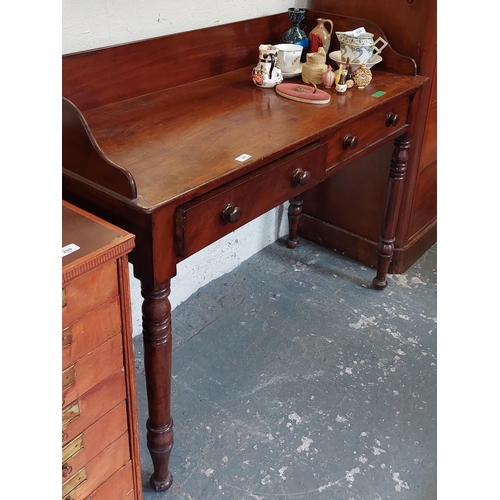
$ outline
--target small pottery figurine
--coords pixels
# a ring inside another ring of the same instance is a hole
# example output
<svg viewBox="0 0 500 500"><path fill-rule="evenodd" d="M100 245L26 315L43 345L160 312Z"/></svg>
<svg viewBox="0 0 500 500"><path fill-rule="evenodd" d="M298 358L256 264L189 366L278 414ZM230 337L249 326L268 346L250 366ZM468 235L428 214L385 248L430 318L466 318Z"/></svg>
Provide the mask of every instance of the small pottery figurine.
<svg viewBox="0 0 500 500"><path fill-rule="evenodd" d="M345 70L346 68L347 72L346 80L352 80L352 68L350 64L350 58L347 58L346 63Z"/></svg>
<svg viewBox="0 0 500 500"><path fill-rule="evenodd" d="M342 63L339 64L339 68L336 72L335 70L335 76L334 80L335 86L339 83L341 74L344 68Z"/></svg>
<svg viewBox="0 0 500 500"><path fill-rule="evenodd" d="M342 94L346 92L347 88L346 79L347 72L344 68L341 72L340 78L338 83L337 83L335 88L336 88L337 93Z"/></svg>
<svg viewBox="0 0 500 500"><path fill-rule="evenodd" d="M352 69L350 65L350 59L348 58L347 57L346 66L345 68L347 72L346 77L346 84L348 89L352 88L354 85L353 77L353 73Z"/></svg>
<svg viewBox="0 0 500 500"><path fill-rule="evenodd" d="M300 27L300 24L305 18L306 9L302 8L288 8L288 15L293 26L283 34L281 38L280 43L298 44L304 47L302 54L301 61L304 62L306 53L309 46L309 39L305 33Z"/></svg>
<svg viewBox="0 0 500 500"><path fill-rule="evenodd" d="M261 88L274 88L275 86L283 81L282 71L276 67L276 61L278 50L275 46L267 44L259 45L259 63L252 69L252 79L255 85Z"/></svg>
<svg viewBox="0 0 500 500"><path fill-rule="evenodd" d="M327 65L325 64L326 58L326 54L323 47L320 47L317 52L313 53L308 53L306 56L306 61L302 67L302 79L304 83L315 84L322 84L322 75L327 69Z"/></svg>
<svg viewBox="0 0 500 500"><path fill-rule="evenodd" d="M309 36L309 40L310 52L317 52L319 47L323 47L327 55L330 46L331 36L333 29L333 25L332 20L320 18L316 18L317 26L311 30ZM330 28L329 30L325 27L325 23L329 24Z"/></svg>
<svg viewBox="0 0 500 500"><path fill-rule="evenodd" d="M335 76L335 74L332 69L331 65L328 65L327 69L322 75L322 80L325 87L326 88L331 88L333 84Z"/></svg>
<svg viewBox="0 0 500 500"><path fill-rule="evenodd" d="M353 79L354 83L359 89L363 89L371 82L372 78L372 74L370 70L363 63L358 69L353 72Z"/></svg>

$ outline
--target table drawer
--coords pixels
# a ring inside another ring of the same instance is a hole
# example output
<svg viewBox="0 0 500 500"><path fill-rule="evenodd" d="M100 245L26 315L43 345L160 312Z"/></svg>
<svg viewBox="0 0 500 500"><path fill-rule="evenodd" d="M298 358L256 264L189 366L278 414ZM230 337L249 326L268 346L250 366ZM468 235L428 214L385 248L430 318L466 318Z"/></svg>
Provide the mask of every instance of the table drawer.
<svg viewBox="0 0 500 500"><path fill-rule="evenodd" d="M179 256L187 257L287 200L295 196L324 179L325 173L326 143L316 143L272 163L238 180L179 207L176 214L177 252ZM270 184L274 189L269 189Z"/></svg>
<svg viewBox="0 0 500 500"><path fill-rule="evenodd" d="M339 130L333 133L328 139L327 168L329 169L337 164L363 152L369 147L378 141L390 135L396 137L402 134L404 130L408 125L408 121L409 97L405 97L381 107L378 111L374 111L367 117L363 119L358 119L348 123Z"/></svg>
<svg viewBox="0 0 500 500"><path fill-rule="evenodd" d="M86 273L70 282L69 284L63 287L62 294L62 320L63 328L83 315L110 300L118 295L118 280L116 262L112 261L99 267L91 272Z"/></svg>
<svg viewBox="0 0 500 500"><path fill-rule="evenodd" d="M117 471L123 467L130 459L129 444L129 434L125 433L111 444L79 470L70 478L62 484L62 499L65 500L69 496L71 500L86 500L89 494L102 484Z"/></svg>
<svg viewBox="0 0 500 500"><path fill-rule="evenodd" d="M120 297L115 298L79 319L62 330L62 366L67 367L122 331L122 322L120 308Z"/></svg>
<svg viewBox="0 0 500 500"><path fill-rule="evenodd" d="M117 406L77 436L70 442L63 446L62 453L62 481L66 482L92 459L123 434L127 432L127 418L126 403L122 402Z"/></svg>
<svg viewBox="0 0 500 500"><path fill-rule="evenodd" d="M122 368L86 393L80 398L66 406L62 411L62 444L65 445L102 416L109 411L126 398L125 376Z"/></svg>
<svg viewBox="0 0 500 500"><path fill-rule="evenodd" d="M84 394L123 366L123 347L121 335L117 335L109 340L74 363L64 369L62 373L62 389L63 407Z"/></svg>

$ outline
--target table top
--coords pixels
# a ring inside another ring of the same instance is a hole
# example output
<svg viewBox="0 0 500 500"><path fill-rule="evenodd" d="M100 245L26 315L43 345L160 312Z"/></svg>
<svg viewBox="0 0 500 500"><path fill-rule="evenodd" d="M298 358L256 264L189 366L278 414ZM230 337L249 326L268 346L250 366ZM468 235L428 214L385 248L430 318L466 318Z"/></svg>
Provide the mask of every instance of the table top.
<svg viewBox="0 0 500 500"><path fill-rule="evenodd" d="M98 218L63 200L62 205L62 246L65 250L62 257L63 281L70 277L74 278L76 274L85 272L107 260L117 257L130 251L134 245L134 235ZM78 267L85 262L85 268L77 271Z"/></svg>
<svg viewBox="0 0 500 500"><path fill-rule="evenodd" d="M180 203L210 191L316 140L340 126L358 118L393 99L412 93L425 82L425 78L373 70L373 82L364 89L351 89L343 95L337 95L334 89L324 89L333 95L329 104L315 105L292 101L278 95L274 89L256 88L251 79L251 66L212 77L82 112L94 138L106 157L132 174L137 186L138 198L127 202L144 209L153 209L170 202ZM241 162L236 159L242 155L250 155L249 159ZM289 81L303 84L300 78ZM380 97L373 96L377 92L383 92Z"/></svg>

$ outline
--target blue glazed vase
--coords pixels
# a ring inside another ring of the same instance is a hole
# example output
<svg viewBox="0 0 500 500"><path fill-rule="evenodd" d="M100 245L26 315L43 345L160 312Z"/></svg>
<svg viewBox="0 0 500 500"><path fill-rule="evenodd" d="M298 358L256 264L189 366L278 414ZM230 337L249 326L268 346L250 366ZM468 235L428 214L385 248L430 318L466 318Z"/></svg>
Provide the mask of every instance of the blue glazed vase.
<svg viewBox="0 0 500 500"><path fill-rule="evenodd" d="M293 26L283 34L281 38L280 43L287 43L296 44L300 45L304 47L301 58L305 60L305 55L307 51L309 44L309 40L307 36L304 31L300 28L300 24L305 18L306 9L300 8L288 8L288 14L289 18Z"/></svg>

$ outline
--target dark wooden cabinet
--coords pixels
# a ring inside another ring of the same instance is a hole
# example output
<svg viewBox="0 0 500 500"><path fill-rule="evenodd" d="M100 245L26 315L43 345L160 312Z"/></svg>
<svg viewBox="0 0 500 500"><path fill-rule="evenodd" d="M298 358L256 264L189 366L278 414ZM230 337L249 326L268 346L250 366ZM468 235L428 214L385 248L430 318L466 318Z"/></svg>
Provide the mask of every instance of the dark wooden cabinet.
<svg viewBox="0 0 500 500"><path fill-rule="evenodd" d="M327 18L329 13L368 19L380 26L393 49L416 60L418 74L429 77L429 81L424 87L414 117L415 129L412 137L410 174L406 177L401 209L396 232L394 253L389 272L396 273L403 272L437 240L437 148L436 129L437 117L436 16L436 0L388 0L381 2L358 0L343 2L336 0L311 0L310 8L323 12L322 17ZM383 190L389 174L387 161L392 151L390 146L384 146L360 159L346 171L340 170L303 195L303 213L298 232L303 237L371 266L376 266L376 249L378 241L378 228L382 226L385 203ZM314 27L316 14L308 16L308 28ZM338 49L338 42L334 34L330 51Z"/></svg>

